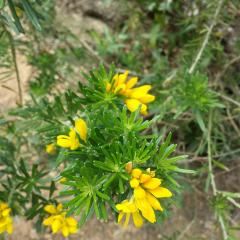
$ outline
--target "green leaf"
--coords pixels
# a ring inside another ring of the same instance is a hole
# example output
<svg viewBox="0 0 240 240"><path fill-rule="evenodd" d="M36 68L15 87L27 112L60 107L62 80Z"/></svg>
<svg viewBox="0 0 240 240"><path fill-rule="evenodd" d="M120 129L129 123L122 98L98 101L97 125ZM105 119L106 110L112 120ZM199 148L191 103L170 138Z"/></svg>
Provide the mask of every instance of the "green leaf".
<svg viewBox="0 0 240 240"><path fill-rule="evenodd" d="M0 0L0 9L2 9L5 5L5 1L4 0Z"/></svg>
<svg viewBox="0 0 240 240"><path fill-rule="evenodd" d="M100 191L97 190L96 193L98 196L105 200L110 200L110 197L105 194L100 192Z"/></svg>
<svg viewBox="0 0 240 240"><path fill-rule="evenodd" d="M172 169L176 172L188 174L196 174L196 171L188 169L184 169L176 167L175 167Z"/></svg>
<svg viewBox="0 0 240 240"><path fill-rule="evenodd" d="M24 30L22 26L18 16L17 15L16 10L14 4L12 0L8 0L8 4L13 18L14 19L14 23L16 26L19 32L24 33Z"/></svg>
<svg viewBox="0 0 240 240"><path fill-rule="evenodd" d="M22 4L27 16L31 22L38 31L41 31L42 29L37 17L35 11L31 5L28 0L21 0Z"/></svg>
<svg viewBox="0 0 240 240"><path fill-rule="evenodd" d="M202 117L202 113L200 111L196 111L195 114L197 122L202 131L205 132L206 131L206 127Z"/></svg>

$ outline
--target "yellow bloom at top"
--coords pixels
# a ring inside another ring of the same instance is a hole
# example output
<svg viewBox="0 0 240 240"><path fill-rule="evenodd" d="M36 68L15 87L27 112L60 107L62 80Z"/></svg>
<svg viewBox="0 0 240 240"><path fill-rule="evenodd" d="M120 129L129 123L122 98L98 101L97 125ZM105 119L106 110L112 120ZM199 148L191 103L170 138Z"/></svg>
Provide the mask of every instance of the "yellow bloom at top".
<svg viewBox="0 0 240 240"><path fill-rule="evenodd" d="M56 148L54 143L53 143L46 145L46 152L49 154L55 154L56 152Z"/></svg>
<svg viewBox="0 0 240 240"><path fill-rule="evenodd" d="M82 119L78 119L76 120L75 121L75 128L71 128L69 134L70 135L58 135L57 138L57 145L64 148L70 148L71 150L75 150L80 147L80 143L78 137L79 134L80 139L86 142L87 134L87 127L86 122Z"/></svg>
<svg viewBox="0 0 240 240"><path fill-rule="evenodd" d="M147 115L147 103L149 103L155 100L155 96L148 93L151 89L151 85L145 85L138 87L134 88L137 83L138 83L138 79L137 77L133 77L128 80L128 71L126 71L122 74L117 74L113 77L113 81L112 85L109 83L107 83L106 89L108 92L111 91L116 94L124 95L126 97L125 102L127 106L127 107L131 112L135 112L141 105L140 111L142 115Z"/></svg>
<svg viewBox="0 0 240 240"><path fill-rule="evenodd" d="M66 212L63 211L63 209L62 204L58 204L56 208L54 205L46 205L44 208L45 211L51 215L43 221L43 225L47 226L51 226L52 232L54 234L60 232L61 232L64 237L68 237L69 235L77 232L77 221L72 217L66 217Z"/></svg>
<svg viewBox="0 0 240 240"><path fill-rule="evenodd" d="M12 219L10 215L11 210L6 203L0 203L0 234L6 232L9 234L12 234L13 230Z"/></svg>

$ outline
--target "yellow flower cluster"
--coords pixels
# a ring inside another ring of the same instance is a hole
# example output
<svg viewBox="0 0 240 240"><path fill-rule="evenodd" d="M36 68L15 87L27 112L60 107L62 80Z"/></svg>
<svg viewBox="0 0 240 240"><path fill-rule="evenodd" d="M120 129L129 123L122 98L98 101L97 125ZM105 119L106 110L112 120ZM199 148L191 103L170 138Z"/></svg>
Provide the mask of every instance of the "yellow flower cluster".
<svg viewBox="0 0 240 240"><path fill-rule="evenodd" d="M63 207L62 204L58 204L56 208L54 205L46 205L44 208L45 211L51 215L43 221L43 224L46 226L51 226L52 232L54 234L60 232L62 232L63 237L67 237L71 234L73 234L77 232L77 221L72 217L66 217L66 212L63 211Z"/></svg>
<svg viewBox="0 0 240 240"><path fill-rule="evenodd" d="M10 215L11 210L6 203L0 203L0 234L6 232L9 234L12 234L13 230L12 219Z"/></svg>
<svg viewBox="0 0 240 240"><path fill-rule="evenodd" d="M80 143L77 134L81 137L79 138L85 142L86 142L87 134L87 127L86 122L82 119L79 119L75 120L75 128L71 128L69 134L70 135L58 135L57 138L57 145L64 148L70 148L71 150L75 150L80 147Z"/></svg>
<svg viewBox="0 0 240 240"><path fill-rule="evenodd" d="M147 103L149 103L155 100L155 96L148 93L151 89L151 85L145 85L138 87L134 87L138 82L138 77L134 77L130 78L127 82L129 71L126 71L122 74L116 74L113 78L113 84L107 83L106 89L108 92L110 91L116 94L124 95L126 97L125 102L127 106L128 109L132 112L136 111L139 107L140 105L141 107L140 111L142 115L146 115L148 114L147 109Z"/></svg>
<svg viewBox="0 0 240 240"><path fill-rule="evenodd" d="M167 198L172 196L172 194L167 188L161 187L161 180L155 177L155 172L149 169L145 172L139 169L133 169L131 173L132 179L131 177L130 184L131 188L133 188L133 195L129 200L125 200L121 203L116 205L117 210L119 211L118 222L119 224L123 219L125 215L125 220L122 226L128 226L129 221L132 214L133 221L136 227L141 227L143 223L143 217L152 223L156 223L156 218L154 210L164 211L157 198Z"/></svg>

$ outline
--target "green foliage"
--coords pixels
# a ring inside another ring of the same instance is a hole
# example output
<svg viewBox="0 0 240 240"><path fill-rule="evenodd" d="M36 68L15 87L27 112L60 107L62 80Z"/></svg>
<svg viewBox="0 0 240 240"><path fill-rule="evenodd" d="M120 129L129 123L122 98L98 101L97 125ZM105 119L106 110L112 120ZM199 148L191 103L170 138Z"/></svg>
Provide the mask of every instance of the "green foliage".
<svg viewBox="0 0 240 240"><path fill-rule="evenodd" d="M0 14L0 18L3 22L5 24L9 27L13 29L16 33L24 33L24 30L20 19L22 14L26 14L26 17L37 30L41 30L41 27L39 21L39 16L38 18L39 13L36 12L33 7L31 3L27 0L14 1L12 0L6 0L8 1L3 1L1 5L2 5ZM9 7L11 15L4 9L7 8L7 5Z"/></svg>

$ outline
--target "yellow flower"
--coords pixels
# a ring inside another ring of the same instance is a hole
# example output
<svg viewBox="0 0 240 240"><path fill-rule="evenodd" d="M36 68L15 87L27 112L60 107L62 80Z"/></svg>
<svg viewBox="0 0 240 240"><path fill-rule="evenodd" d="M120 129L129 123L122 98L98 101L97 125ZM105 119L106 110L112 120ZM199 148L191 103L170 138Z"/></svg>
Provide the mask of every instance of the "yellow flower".
<svg viewBox="0 0 240 240"><path fill-rule="evenodd" d="M155 210L163 211L163 209L160 204L160 203L157 198L167 198L172 196L172 193L166 188L160 186L161 184L161 180L157 178L153 177L155 176L155 172L149 170L148 168L145 174L139 169L133 169L131 175L132 175L132 179L130 181L130 185L134 190L134 200L137 207L141 212L144 218L146 218L149 222L153 223L156 222L156 219L154 211Z"/></svg>
<svg viewBox="0 0 240 240"><path fill-rule="evenodd" d="M135 112L141 105L140 111L142 115L147 115L147 103L149 103L155 100L155 96L148 93L151 89L151 85L145 85L138 87L134 88L134 86L138 83L138 79L137 77L133 77L131 78L127 81L129 71L126 71L122 74L117 74L113 77L113 81L112 85L109 83L107 83L106 89L108 92L111 91L116 94L124 95L126 97L125 102L127 106L127 107L131 112Z"/></svg>
<svg viewBox="0 0 240 240"><path fill-rule="evenodd" d="M76 130L79 134L81 139L86 142L87 134L87 127L86 122L82 119L78 119L76 120L75 121L75 128Z"/></svg>
<svg viewBox="0 0 240 240"><path fill-rule="evenodd" d="M56 152L56 148L54 143L53 143L46 145L46 152L49 154L55 154Z"/></svg>
<svg viewBox="0 0 240 240"><path fill-rule="evenodd" d="M43 221L43 225L47 226L51 226L52 232L54 234L60 232L62 232L62 234L64 237L68 237L69 235L77 232L77 221L72 217L66 217L66 212L63 211L63 209L62 204L58 204L56 208L54 205L46 205L44 208L45 211L51 215Z"/></svg>
<svg viewBox="0 0 240 240"><path fill-rule="evenodd" d="M12 223L13 223L12 219L10 215L11 210L6 203L0 203L0 234L6 232L9 234L12 234L13 230L13 226Z"/></svg>
<svg viewBox="0 0 240 240"><path fill-rule="evenodd" d="M116 205L117 210L119 211L118 222L118 223L122 223L121 222L125 216L125 221L124 221L123 225L125 228L128 224L131 216L132 214L133 221L135 226L139 228L143 225L143 220L139 212L139 211L133 201L134 200L127 201L129 200L125 200L121 203Z"/></svg>
<svg viewBox="0 0 240 240"><path fill-rule="evenodd" d="M63 184L67 181L67 178L65 177L61 177L59 181L62 185Z"/></svg>
<svg viewBox="0 0 240 240"><path fill-rule="evenodd" d="M87 127L86 122L82 119L78 119L76 120L75 121L75 129L71 128L69 134L70 135L58 135L57 138L57 145L64 148L70 148L71 150L75 150L80 147L80 143L78 138L77 133L84 142L86 142L87 134Z"/></svg>
<svg viewBox="0 0 240 240"><path fill-rule="evenodd" d="M74 129L72 128L71 127L69 134L69 136L65 135L58 135L57 138L57 145L64 148L70 148L72 150L76 150L79 146L80 148L80 144L76 133Z"/></svg>

